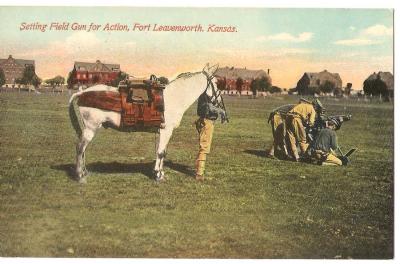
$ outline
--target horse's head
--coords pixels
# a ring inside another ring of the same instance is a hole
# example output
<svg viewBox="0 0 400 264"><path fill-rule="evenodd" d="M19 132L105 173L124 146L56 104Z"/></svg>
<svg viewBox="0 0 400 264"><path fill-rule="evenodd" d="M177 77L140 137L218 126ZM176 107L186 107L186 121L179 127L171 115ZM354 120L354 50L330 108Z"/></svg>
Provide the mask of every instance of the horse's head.
<svg viewBox="0 0 400 264"><path fill-rule="evenodd" d="M217 79L214 75L218 68L218 65L216 65L209 67L209 66L208 62L205 67L203 69L202 73L206 76L207 80L207 87L205 92L206 92L209 97L213 97L218 90L217 85Z"/></svg>
<svg viewBox="0 0 400 264"><path fill-rule="evenodd" d="M203 69L202 73L206 76L207 80L207 84L206 93L211 99L212 104L217 107L221 109L225 112L224 117L221 121L224 122L224 121L228 121L228 119L225 107L221 93L217 86L217 79L214 75L215 73L218 69L218 65L216 65L209 67L209 64L206 64L206 65Z"/></svg>

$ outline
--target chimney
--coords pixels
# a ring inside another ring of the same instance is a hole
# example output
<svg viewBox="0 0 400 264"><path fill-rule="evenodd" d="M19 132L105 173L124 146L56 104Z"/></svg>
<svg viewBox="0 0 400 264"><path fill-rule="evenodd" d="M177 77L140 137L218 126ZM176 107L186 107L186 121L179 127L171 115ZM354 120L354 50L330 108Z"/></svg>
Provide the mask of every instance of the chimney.
<svg viewBox="0 0 400 264"><path fill-rule="evenodd" d="M270 69L268 69L267 72L268 76L270 72Z"/></svg>

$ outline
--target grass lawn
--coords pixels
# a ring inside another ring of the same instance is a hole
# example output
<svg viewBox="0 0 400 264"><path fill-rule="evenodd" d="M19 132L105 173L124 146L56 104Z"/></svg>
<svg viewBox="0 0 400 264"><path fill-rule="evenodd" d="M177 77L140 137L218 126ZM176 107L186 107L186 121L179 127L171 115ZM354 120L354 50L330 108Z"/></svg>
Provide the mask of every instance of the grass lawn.
<svg viewBox="0 0 400 264"><path fill-rule="evenodd" d="M74 162L76 136L68 118L68 95L0 93L0 256L49 257L113 257L158 258L322 258L386 259L393 257L393 233L394 220L393 147L394 127L393 104L350 100L321 100L329 113L336 114L352 113L354 119L345 123L337 133L340 145L345 152L353 146L359 149L352 157L352 165L345 167L326 167L265 158L265 150L272 142L270 127L266 122L267 114L277 106L298 101L296 97L281 97L252 99L226 96L225 103L232 121L227 125L216 124L211 153L207 162L206 182L198 183L192 177L197 148L197 133L193 124L196 118L195 104L187 111L180 126L174 133L169 145L166 165L167 180L159 185L150 179L155 155L155 135L148 133L123 133L108 129L100 132L89 146L87 152L87 167L91 173L85 186L70 179L70 172Z"/></svg>

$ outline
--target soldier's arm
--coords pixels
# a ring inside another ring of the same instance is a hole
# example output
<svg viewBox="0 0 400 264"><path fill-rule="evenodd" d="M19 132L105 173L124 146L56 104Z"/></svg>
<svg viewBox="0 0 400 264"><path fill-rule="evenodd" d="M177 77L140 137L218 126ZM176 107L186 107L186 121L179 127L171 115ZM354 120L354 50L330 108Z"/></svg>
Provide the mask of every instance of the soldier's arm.
<svg viewBox="0 0 400 264"><path fill-rule="evenodd" d="M218 113L219 114L224 113L224 110L221 109L215 106L210 103L208 103L208 107L210 112L214 113Z"/></svg>
<svg viewBox="0 0 400 264"><path fill-rule="evenodd" d="M334 151L335 150L338 148L337 139L335 132L331 131L333 132L331 138L331 147Z"/></svg>
<svg viewBox="0 0 400 264"><path fill-rule="evenodd" d="M316 113L313 107L312 110L310 114L309 123L311 127L314 126L316 115Z"/></svg>

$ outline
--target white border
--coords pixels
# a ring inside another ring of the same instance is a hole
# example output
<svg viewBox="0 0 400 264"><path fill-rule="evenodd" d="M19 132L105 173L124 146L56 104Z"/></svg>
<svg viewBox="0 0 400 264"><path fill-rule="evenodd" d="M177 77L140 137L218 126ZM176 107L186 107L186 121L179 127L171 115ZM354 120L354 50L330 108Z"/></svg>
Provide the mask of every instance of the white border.
<svg viewBox="0 0 400 264"><path fill-rule="evenodd" d="M71 5L78 6L145 6L152 7L159 6L182 7L266 7L289 8L395 8L398 1L394 0L381 0L377 1L371 0L364 0L360 1L352 0L336 0L332 1L310 0L269 0L265 1L257 0L198 0L135 0L136 1L128 0L86 0L82 1L78 0L73 0L69 1L65 0L58 1L42 0L31 2L27 0L0 0L0 5L6 5L17 6L21 5L28 6L67 6Z"/></svg>
<svg viewBox="0 0 400 264"><path fill-rule="evenodd" d="M397 36L397 31L400 27L398 13L399 0L378 0L380 1L366 0L359 1L351 0L332 0L323 2L320 0L270 0L266 1L248 0L231 0L227 1L207 0L188 1L180 0L138 0L134 1L124 0L86 0L80 1L76 0L70 1L64 0L56 2L47 0L40 0L33 2L26 0L0 0L0 6L97 6L135 6L158 7L249 7L282 8L382 8L395 9L395 23L394 27L395 31L394 37L395 45L395 50L394 55L395 65L398 65L399 59L398 53L399 47ZM109 262L142 264L155 263L171 264L180 263L252 263L256 264L263 263L328 263L348 263L352 264L357 263L396 263L400 259L399 255L400 250L398 228L399 210L395 207L395 227L394 260L287 260L283 259L279 260L231 260L209 259L112 259L104 259L94 258L90 259L48 258L0 258L0 264L5 263L63 263L111 263ZM394 134L395 138L394 145L395 151L394 164L396 169L400 163L399 156L395 154L400 148L397 140L400 136L398 120L394 125ZM399 113L398 105L399 93L398 88L400 84L395 66L394 65L395 85L395 115L394 120L396 120ZM400 204L399 180L394 175L395 190L394 188L395 200L395 206Z"/></svg>

